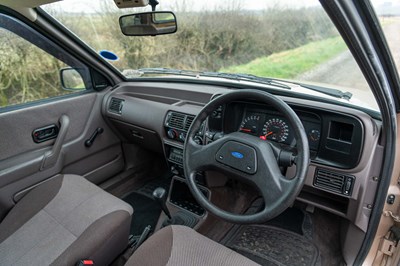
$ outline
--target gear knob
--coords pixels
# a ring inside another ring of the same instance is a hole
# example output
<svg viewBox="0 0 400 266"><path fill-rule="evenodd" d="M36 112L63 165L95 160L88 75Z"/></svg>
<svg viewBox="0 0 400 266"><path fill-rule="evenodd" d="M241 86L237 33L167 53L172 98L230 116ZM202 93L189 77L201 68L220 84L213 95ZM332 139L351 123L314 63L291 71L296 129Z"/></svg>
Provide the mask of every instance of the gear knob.
<svg viewBox="0 0 400 266"><path fill-rule="evenodd" d="M154 200L158 203L163 211L168 217L170 219L172 218L170 213L166 205L167 194L165 189L161 187L157 187L153 192L153 196Z"/></svg>

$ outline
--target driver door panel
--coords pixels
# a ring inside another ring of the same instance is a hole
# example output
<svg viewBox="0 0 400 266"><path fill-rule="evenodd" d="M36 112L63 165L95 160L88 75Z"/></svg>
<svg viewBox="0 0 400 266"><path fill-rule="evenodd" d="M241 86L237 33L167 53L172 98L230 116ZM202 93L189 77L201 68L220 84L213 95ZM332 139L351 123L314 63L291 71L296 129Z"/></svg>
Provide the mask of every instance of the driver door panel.
<svg viewBox="0 0 400 266"><path fill-rule="evenodd" d="M64 49L23 21L5 13L0 6L0 43L1 49L0 60L2 64L0 76L0 220L16 202L32 187L59 174L65 173L82 175L91 181L98 184L115 175L123 169L124 163L120 139L114 134L102 117L101 112L104 91L100 92L94 90L91 76L92 72L86 64L75 57L69 51ZM69 69L77 71L77 75L73 80L77 83L66 89L60 74ZM90 147L85 146L85 143L99 127L102 133L97 136Z"/></svg>
<svg viewBox="0 0 400 266"><path fill-rule="evenodd" d="M124 163L120 141L102 118L101 113L102 93L87 93L78 96L8 112L0 113L0 125L7 125L0 132L0 138L3 146L0 152L0 216L4 216L5 212L22 196L19 192L31 187L51 177L61 173L76 174L83 175L95 183L99 183L121 171ZM39 143L33 142L32 133L35 129L52 124L59 125L60 131L57 138ZM105 131L96 138L91 148L86 147L85 142L99 126ZM68 126L63 133L63 126L60 122L60 117L67 117L69 121ZM48 156L56 147L57 141L59 146L59 152L53 154L54 158L47 164ZM59 140L64 133L64 140Z"/></svg>

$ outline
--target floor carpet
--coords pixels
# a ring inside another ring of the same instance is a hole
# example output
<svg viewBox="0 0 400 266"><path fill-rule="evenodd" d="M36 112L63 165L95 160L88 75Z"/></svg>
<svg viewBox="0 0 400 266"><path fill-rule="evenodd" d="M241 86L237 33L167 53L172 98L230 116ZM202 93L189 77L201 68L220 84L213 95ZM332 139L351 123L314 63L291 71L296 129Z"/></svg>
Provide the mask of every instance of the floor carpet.
<svg viewBox="0 0 400 266"><path fill-rule="evenodd" d="M153 199L146 195L134 192L121 199L128 203L133 207L134 211L131 224L131 229L130 234L134 236L140 235L142 233L146 226L151 225L151 231L153 231L157 223L161 210L158 204Z"/></svg>

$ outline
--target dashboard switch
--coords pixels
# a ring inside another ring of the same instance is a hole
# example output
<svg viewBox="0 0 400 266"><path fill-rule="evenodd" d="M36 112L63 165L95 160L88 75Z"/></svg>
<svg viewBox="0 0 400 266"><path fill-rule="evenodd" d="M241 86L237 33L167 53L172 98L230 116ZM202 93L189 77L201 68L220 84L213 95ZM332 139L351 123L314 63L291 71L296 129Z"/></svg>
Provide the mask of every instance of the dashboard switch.
<svg viewBox="0 0 400 266"><path fill-rule="evenodd" d="M215 133L215 132L206 131L205 134L205 135L209 140L213 140Z"/></svg>
<svg viewBox="0 0 400 266"><path fill-rule="evenodd" d="M394 204L395 200L395 195L391 194L390 194L387 199L387 203L391 205Z"/></svg>
<svg viewBox="0 0 400 266"><path fill-rule="evenodd" d="M175 175L179 175L179 171L175 166L171 166L171 170L170 168L171 173L173 173Z"/></svg>
<svg viewBox="0 0 400 266"><path fill-rule="evenodd" d="M167 132L168 138L173 139L175 139L177 136L177 132L173 129L169 129Z"/></svg>
<svg viewBox="0 0 400 266"><path fill-rule="evenodd" d="M196 136L195 135L194 140L198 145L202 145L203 144L203 140L200 136Z"/></svg>
<svg viewBox="0 0 400 266"><path fill-rule="evenodd" d="M182 142L184 142L186 138L186 134L184 133L180 133L179 138Z"/></svg>

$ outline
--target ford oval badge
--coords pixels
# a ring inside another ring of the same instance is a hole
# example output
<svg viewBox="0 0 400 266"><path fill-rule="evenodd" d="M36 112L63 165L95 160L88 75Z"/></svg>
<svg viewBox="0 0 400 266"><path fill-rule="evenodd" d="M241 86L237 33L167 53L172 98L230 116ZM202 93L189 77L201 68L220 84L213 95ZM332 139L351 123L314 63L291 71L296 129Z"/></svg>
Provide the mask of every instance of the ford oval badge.
<svg viewBox="0 0 400 266"><path fill-rule="evenodd" d="M242 159L244 156L242 153L238 152L231 152L232 156L238 159Z"/></svg>

